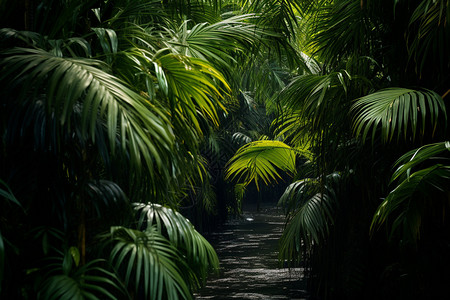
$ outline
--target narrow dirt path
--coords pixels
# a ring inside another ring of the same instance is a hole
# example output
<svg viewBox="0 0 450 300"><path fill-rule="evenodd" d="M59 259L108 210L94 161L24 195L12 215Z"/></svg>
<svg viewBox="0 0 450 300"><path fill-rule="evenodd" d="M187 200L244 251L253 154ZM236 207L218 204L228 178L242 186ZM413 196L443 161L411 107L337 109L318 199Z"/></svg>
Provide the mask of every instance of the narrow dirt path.
<svg viewBox="0 0 450 300"><path fill-rule="evenodd" d="M275 207L264 207L259 212L253 211L245 211L242 217L236 220L231 220L222 226L219 232L211 235L209 239L217 251L221 264L220 275L209 279L206 286L196 295L196 300L207 299L295 299L304 300L309 299L305 290L305 283L301 279L301 269L295 269L279 268L277 254L278 242L282 232L284 216Z"/></svg>

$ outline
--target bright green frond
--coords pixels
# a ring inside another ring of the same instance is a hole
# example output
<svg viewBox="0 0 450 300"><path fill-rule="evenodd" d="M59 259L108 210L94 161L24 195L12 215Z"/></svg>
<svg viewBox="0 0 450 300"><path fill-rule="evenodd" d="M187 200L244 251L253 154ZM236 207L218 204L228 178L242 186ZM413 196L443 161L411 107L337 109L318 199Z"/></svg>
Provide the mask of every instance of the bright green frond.
<svg viewBox="0 0 450 300"><path fill-rule="evenodd" d="M226 174L226 179L236 179L240 182L247 184L254 180L258 188L260 179L266 184L281 178L277 170L279 169L290 174L295 174L296 170L296 155L301 155L310 158L311 154L307 149L293 148L280 141L265 140L252 142L240 148L234 156L228 163Z"/></svg>
<svg viewBox="0 0 450 300"><path fill-rule="evenodd" d="M206 118L218 124L217 108L225 109L219 100L227 93L230 89L223 75L207 62L200 59L186 57L178 55L169 54L159 57L156 61L157 65L157 74L158 82L161 87L170 87L170 89L162 88L167 94L173 109L177 106L186 117L193 113L195 114L191 119L196 119L196 110L200 111Z"/></svg>

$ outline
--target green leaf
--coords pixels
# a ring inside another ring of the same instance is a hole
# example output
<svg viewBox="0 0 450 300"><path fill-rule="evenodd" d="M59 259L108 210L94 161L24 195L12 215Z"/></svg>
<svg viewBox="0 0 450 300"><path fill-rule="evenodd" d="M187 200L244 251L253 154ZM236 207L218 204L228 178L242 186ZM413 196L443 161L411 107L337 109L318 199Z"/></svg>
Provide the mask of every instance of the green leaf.
<svg viewBox="0 0 450 300"><path fill-rule="evenodd" d="M187 262L193 269L194 272L204 281L210 269L218 271L219 263L217 255L210 243L205 239L183 215L171 209L158 204L146 203L134 203L134 207L137 213L138 221L138 228L142 228L146 230L155 226L160 234L167 233L167 237L170 242L186 256Z"/></svg>
<svg viewBox="0 0 450 300"><path fill-rule="evenodd" d="M77 267L79 266L80 258L80 253L77 247L73 247L73 246L69 248L69 252L71 256L75 263L76 268Z"/></svg>
<svg viewBox="0 0 450 300"><path fill-rule="evenodd" d="M381 124L381 137L383 142L387 142L391 141L397 132L397 140L403 132L403 139L407 139L408 132L412 134L413 140L419 129L421 133L425 132L426 126L426 118L428 118L433 132L437 125L439 116L444 119L445 125L447 120L445 105L442 98L437 94L430 90L415 90L400 88L388 88L357 99L351 109L354 114L353 123L353 128L357 136L361 136L364 141L369 133L372 129L372 143L377 129Z"/></svg>
<svg viewBox="0 0 450 300"><path fill-rule="evenodd" d="M265 140L252 142L240 148L227 164L226 179L236 179L240 182L247 184L254 180L257 187L259 186L259 180L261 180L266 184L281 178L277 170L279 169L290 174L295 174L296 170L296 155L299 154L311 159L311 154L307 149L293 148L280 141Z"/></svg>
<svg viewBox="0 0 450 300"><path fill-rule="evenodd" d="M426 207L440 206L443 208L448 205L444 203L439 204L439 198L430 198L431 192L437 192L443 195L443 199L448 198L448 188L450 184L450 166L438 164L416 171L407 178L401 181L389 194L383 201L378 208L372 220L371 227L372 232L389 221L390 227L390 237L400 230L403 238L410 241L416 241L420 236L420 231L422 224L422 219L426 212ZM435 202L431 205L425 203L430 202Z"/></svg>
<svg viewBox="0 0 450 300"><path fill-rule="evenodd" d="M187 266L177 250L172 244L159 233L155 227L150 227L144 232L139 231L122 227L113 227L111 230L111 235L113 239L113 248L111 254L111 261L116 269L124 280L128 288L133 290L137 293L143 292L143 296L147 299L177 299L181 297L185 299L192 299L188 281L187 280L192 272Z"/></svg>
<svg viewBox="0 0 450 300"><path fill-rule="evenodd" d="M333 222L334 207L333 200L329 195L318 193L302 202L289 221L284 231L280 241L281 248L280 246L279 259L284 260L295 261L299 259L302 252L310 249L315 244L319 244L326 241L329 231L329 227Z"/></svg>
<svg viewBox="0 0 450 300"><path fill-rule="evenodd" d="M401 178L404 180L405 179L410 176L412 169L424 162L430 160L448 160L449 153L450 149L450 142L447 141L438 143L425 145L417 149L412 150L403 155L399 158L395 164L397 168L392 176L391 181L392 182ZM444 156L439 156L441 154Z"/></svg>
<svg viewBox="0 0 450 300"><path fill-rule="evenodd" d="M44 269L48 269L43 281L38 288L38 299L86 299L84 298L97 300L104 299L117 299L117 293L121 294L123 290L114 273L110 272L99 266L106 261L99 259L89 261L84 265L79 267L71 265L70 270L64 271L65 266L63 265L67 258L73 260L73 246L66 253L64 258L58 257L52 257L49 259L55 263L48 263Z"/></svg>
<svg viewBox="0 0 450 300"><path fill-rule="evenodd" d="M76 106L81 102L81 131L82 137L91 139L95 142L100 132L95 130L98 122L104 122L106 127L106 135L109 140L112 153L115 153L116 143L116 137L120 135L121 150L130 156L131 165L139 172L145 166L150 171L149 175L153 178L155 168L167 178L172 177L165 166L169 165L172 157L171 152L174 141L171 129L168 124L165 111L151 104L144 98L129 88L121 80L107 72L107 66L100 61L89 59L77 59L56 57L45 51L38 49L16 48L3 52L4 56L0 63L4 71L0 76L2 82L13 87L22 82L27 82L35 89L46 93L46 108L48 112L55 112L62 125L70 126L69 120ZM109 150L99 147L99 151L106 150L102 155L106 157L110 155Z"/></svg>

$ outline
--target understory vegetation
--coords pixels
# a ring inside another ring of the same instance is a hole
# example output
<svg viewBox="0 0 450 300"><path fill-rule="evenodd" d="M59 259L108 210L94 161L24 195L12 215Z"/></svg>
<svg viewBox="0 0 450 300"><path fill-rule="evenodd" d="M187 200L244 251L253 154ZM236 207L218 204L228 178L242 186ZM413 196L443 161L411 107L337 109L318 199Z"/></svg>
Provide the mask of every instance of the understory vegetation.
<svg viewBox="0 0 450 300"><path fill-rule="evenodd" d="M443 299L450 279L450 224L447 214L450 204L450 144L447 115L450 86L450 10L448 0L394 0L372 1L350 0L103 0L9 0L0 2L0 290L1 299L190 299L220 265L215 251L203 235L231 215L240 213L242 202L258 191L273 196L280 185L287 186L278 203L286 213L286 225L280 244L279 261L304 268L310 294L319 299Z"/></svg>

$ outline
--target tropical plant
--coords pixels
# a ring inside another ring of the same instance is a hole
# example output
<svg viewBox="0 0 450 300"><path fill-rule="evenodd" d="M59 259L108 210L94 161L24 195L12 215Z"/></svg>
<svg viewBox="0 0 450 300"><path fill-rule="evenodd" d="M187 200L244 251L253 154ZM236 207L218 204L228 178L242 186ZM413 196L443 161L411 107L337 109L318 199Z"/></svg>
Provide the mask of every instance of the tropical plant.
<svg viewBox="0 0 450 300"><path fill-rule="evenodd" d="M449 223L445 217L436 221L436 216L446 210L448 203L448 165L446 154L434 161L433 150L446 152L444 144L435 142L446 138L448 82L448 43L443 42L449 33L444 20L449 10L446 1L385 1L381 3L370 1L298 1L296 7L298 15L294 38L298 43L295 48L307 63L299 65L295 75L279 94L279 113L274 123L278 138L294 148L307 146L313 154L312 163L296 166L297 181L287 189L280 204L287 205L290 219L285 231L281 245L283 259L295 261L301 257L308 271L310 290L323 298L342 298L349 299L368 298L374 285L382 286L378 296L401 297L399 285L386 283L395 282L416 287L403 297L422 297L431 289L436 297L442 291L445 273L438 261L439 256L447 265L445 233ZM326 178L337 171L341 176L339 192L330 197ZM391 182L397 184L390 190L388 179L391 175L391 167L401 155ZM272 171L268 166L252 177L274 178L266 175ZM377 230L381 225L388 227L390 242ZM231 166L232 173L244 173L235 162L239 156L239 151ZM259 152L254 152L246 161L258 160ZM239 166L249 172L259 170L243 164ZM372 218L372 240L368 235ZM439 269L433 276L432 265ZM399 241L399 247L392 246L393 241ZM420 274L429 274L425 281ZM277 166L282 170L288 166ZM413 254L404 256L408 251ZM388 197L380 201L388 193Z"/></svg>
<svg viewBox="0 0 450 300"><path fill-rule="evenodd" d="M245 1L60 1L46 0L41 2L2 2L0 10L5 17L0 22L0 80L2 88L0 175L10 186L2 194L12 201L11 189L23 207L2 203L0 256L2 285L1 296L13 298L84 297L113 297L126 290L120 297L191 298L191 293L204 282L209 271L218 267L217 258L211 246L177 210L194 198L193 203L214 212L211 182L227 193L227 188L221 187L222 172L211 172L204 145L216 135L224 139L223 150L235 132L246 134L253 129L249 118L236 115L238 100L273 96L287 75L284 53L294 53L288 39L277 31L289 33L294 23L287 25L283 20L289 20L295 11L287 2L269 1L251 4ZM253 72L261 78L268 74L277 81L267 80L265 92L250 79ZM273 45L280 46L277 51L280 68L270 60L269 50ZM134 211L130 201L137 201L138 221L134 222ZM273 22L262 17L261 11L269 12ZM59 263L47 265L49 255ZM24 19L13 19L13 15L23 15ZM226 153L220 167L229 159ZM222 131L218 122L227 123Z"/></svg>
<svg viewBox="0 0 450 300"><path fill-rule="evenodd" d="M423 146L419 149L415 149L403 155L396 163L397 168L392 177L391 182L398 181L395 187L383 201L377 210L374 216L371 227L374 230L384 223L390 222L390 238L397 232L401 230L401 235L405 241L416 242L420 237L425 220L425 217L429 214L439 214L447 209L448 203L447 191L450 177L449 174L448 153L450 145L449 142L440 142L442 143L431 144ZM435 210L431 213L427 210Z"/></svg>
<svg viewBox="0 0 450 300"><path fill-rule="evenodd" d="M38 299L116 299L123 293L123 289L117 279L115 274L103 268L99 265L104 261L100 259L93 260L83 265L80 264L80 253L76 247L70 247L62 257L50 257L46 263L44 268L46 273L43 281L39 286L37 295Z"/></svg>

